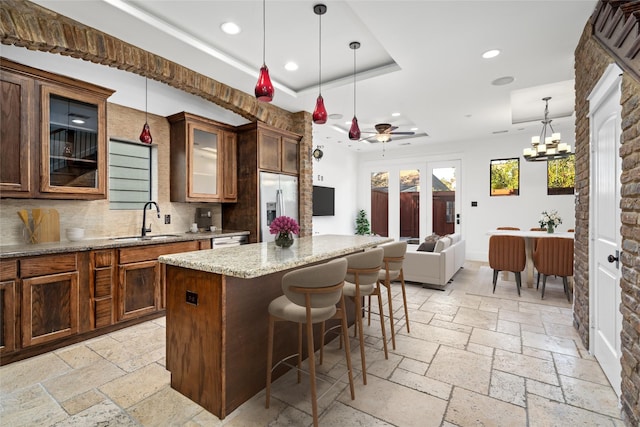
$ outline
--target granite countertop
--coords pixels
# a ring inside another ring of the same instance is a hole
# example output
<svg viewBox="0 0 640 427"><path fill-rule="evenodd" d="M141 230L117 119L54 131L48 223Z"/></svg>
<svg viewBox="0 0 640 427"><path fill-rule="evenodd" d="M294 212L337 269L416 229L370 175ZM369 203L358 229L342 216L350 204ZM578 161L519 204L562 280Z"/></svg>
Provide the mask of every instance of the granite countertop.
<svg viewBox="0 0 640 427"><path fill-rule="evenodd" d="M229 230L218 230L214 232L182 233L173 233L159 236L150 234L148 239L142 240L133 236L129 238L125 237L86 239L78 241L64 241L34 244L0 245L0 259L4 259L23 256L31 256L100 249L115 248L179 242L243 235L248 235L249 231Z"/></svg>
<svg viewBox="0 0 640 427"><path fill-rule="evenodd" d="M340 235L320 235L316 236L297 238L292 246L285 249L276 247L273 242L251 244L233 247L159 256L159 261L165 264L241 278L253 278L352 253L362 249L393 241L393 238L374 236Z"/></svg>

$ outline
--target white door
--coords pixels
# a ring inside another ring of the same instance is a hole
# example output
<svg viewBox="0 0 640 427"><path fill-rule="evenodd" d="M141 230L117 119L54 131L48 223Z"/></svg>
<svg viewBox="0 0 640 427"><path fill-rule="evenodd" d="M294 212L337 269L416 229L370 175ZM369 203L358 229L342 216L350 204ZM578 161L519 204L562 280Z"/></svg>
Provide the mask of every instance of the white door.
<svg viewBox="0 0 640 427"><path fill-rule="evenodd" d="M590 130L592 149L591 174L591 209L590 234L593 238L590 248L590 335L590 349L598 361L616 392L620 396L621 372L621 341L622 315L619 308L621 300L620 279L620 265L617 259L621 245L620 228L620 186L621 160L619 153L621 129L620 82L620 69L612 63L589 96L590 106Z"/></svg>

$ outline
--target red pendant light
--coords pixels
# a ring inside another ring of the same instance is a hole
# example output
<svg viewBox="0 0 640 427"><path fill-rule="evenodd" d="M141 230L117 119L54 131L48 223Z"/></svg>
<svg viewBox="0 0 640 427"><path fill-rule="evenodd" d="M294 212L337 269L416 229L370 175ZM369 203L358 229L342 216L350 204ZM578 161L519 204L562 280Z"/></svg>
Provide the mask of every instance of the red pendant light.
<svg viewBox="0 0 640 427"><path fill-rule="evenodd" d="M271 102L274 96L274 88L269 75L269 71L265 61L266 41L266 32L265 9L265 0L263 0L263 63L259 73L258 81L255 87L255 96L259 101L266 102Z"/></svg>
<svg viewBox="0 0 640 427"><path fill-rule="evenodd" d="M349 43L349 47L353 50L354 54L354 71L353 75L354 85L354 114L348 136L350 140L359 140L361 136L361 133L356 115L356 50L360 48L360 43L356 41Z"/></svg>
<svg viewBox="0 0 640 427"><path fill-rule="evenodd" d="M147 104L148 98L148 94L147 79L145 76L145 123L139 138L140 141L147 144L152 144L152 137L150 131L150 127L149 127L147 118L148 110Z"/></svg>
<svg viewBox="0 0 640 427"><path fill-rule="evenodd" d="M321 60L322 56L321 51L321 16L325 14L327 9L326 5L322 4L316 4L313 9L315 14L319 16L319 84L319 94L317 99L316 104L312 117L315 124L322 124L326 123L328 115L324 103L321 93Z"/></svg>

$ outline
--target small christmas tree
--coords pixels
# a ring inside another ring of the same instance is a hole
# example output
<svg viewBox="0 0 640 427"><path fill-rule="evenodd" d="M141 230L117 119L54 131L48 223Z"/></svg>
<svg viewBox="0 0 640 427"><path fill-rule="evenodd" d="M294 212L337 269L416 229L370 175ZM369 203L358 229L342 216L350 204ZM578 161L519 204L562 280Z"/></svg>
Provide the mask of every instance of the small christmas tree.
<svg viewBox="0 0 640 427"><path fill-rule="evenodd" d="M360 210L356 219L356 235L370 235L370 224L365 210Z"/></svg>

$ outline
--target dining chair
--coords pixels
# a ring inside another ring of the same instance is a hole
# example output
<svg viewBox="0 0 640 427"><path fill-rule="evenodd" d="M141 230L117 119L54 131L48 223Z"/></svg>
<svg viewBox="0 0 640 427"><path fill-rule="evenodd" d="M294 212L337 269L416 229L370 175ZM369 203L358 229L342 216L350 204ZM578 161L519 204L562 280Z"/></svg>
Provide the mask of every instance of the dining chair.
<svg viewBox="0 0 640 427"><path fill-rule="evenodd" d="M538 240L541 240L538 238L534 238L532 242L531 254L535 253L535 252L537 245ZM530 231L542 231L546 232L547 230L546 228L542 227L533 227L535 228L530 228ZM537 272L537 281L539 281L539 272Z"/></svg>
<svg viewBox="0 0 640 427"><path fill-rule="evenodd" d="M387 291L390 323L392 343L392 348L396 350L395 335L395 330L393 312L391 283L396 280L400 281L402 293L407 333L410 332L409 320L404 277L403 270L403 263L407 248L407 241L401 241L380 245L384 249L383 268L379 271L378 284L386 287ZM368 324L370 325L371 317L370 307L371 305L371 296L369 296ZM382 310L379 316L383 316Z"/></svg>
<svg viewBox="0 0 640 427"><path fill-rule="evenodd" d="M495 293L498 275L499 271L509 271L515 274L517 290L520 297L521 293L520 291L521 285L521 273L525 268L526 259L525 248L525 242L524 237L503 235L492 235L489 241L489 262L490 266L493 270L493 293Z"/></svg>
<svg viewBox="0 0 640 427"><path fill-rule="evenodd" d="M351 299L355 305L355 313L354 336L358 335L360 348L362 369L362 374L363 384L367 385L363 322L362 301L363 297L377 295L379 313L383 313L383 307L380 289L378 282L378 275L383 263L384 249L380 247L373 249L351 255L345 257L348 263L344 286L343 290L343 294ZM385 326L384 316L380 316L380 324L382 336L385 359L388 359L388 353ZM320 353L320 364L322 364L323 358L323 347L321 344ZM322 335L324 336L324 322Z"/></svg>
<svg viewBox="0 0 640 427"><path fill-rule="evenodd" d="M566 231L568 232L575 232L575 229L571 228Z"/></svg>
<svg viewBox="0 0 640 427"><path fill-rule="evenodd" d="M273 370L282 363L293 357L297 357L298 383L300 379L302 352L302 331L305 324L308 352L308 367L310 380L313 422L314 427L318 427L318 417L313 324L325 322L330 319L340 319L344 342L344 347L350 387L351 399L355 400L355 395L349 345L346 310L343 292L344 280L347 270L347 259L341 258L323 264L302 268L286 273L282 278L282 288L284 295L272 300L268 307L269 316L266 391L266 409L270 404L271 378ZM273 352L275 323L284 321L298 323L298 352L283 359L273 366Z"/></svg>
<svg viewBox="0 0 640 427"><path fill-rule="evenodd" d="M495 229L500 230L511 230L518 231L521 229L517 227L505 226L501 226L503 227L498 227Z"/></svg>
<svg viewBox="0 0 640 427"><path fill-rule="evenodd" d="M573 276L574 250L574 243L573 239L561 238L553 237L555 238L541 238L533 255L534 264L539 273L536 288L539 286L539 275L542 274L543 280L541 298L542 300L544 297L547 276L552 275L562 277L564 290L566 297L570 302L570 292L568 284L568 277Z"/></svg>

